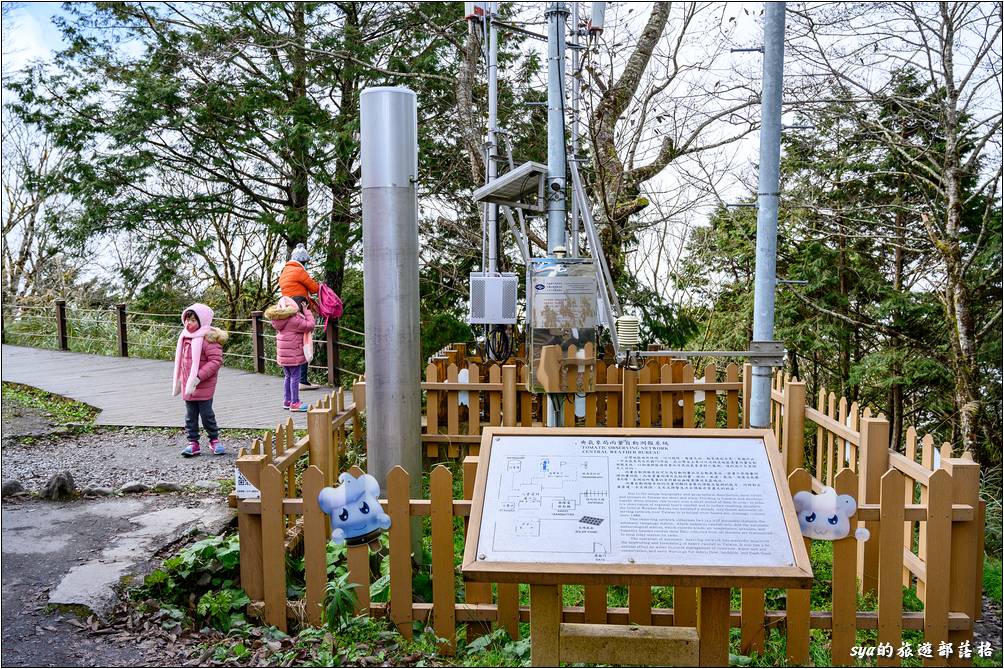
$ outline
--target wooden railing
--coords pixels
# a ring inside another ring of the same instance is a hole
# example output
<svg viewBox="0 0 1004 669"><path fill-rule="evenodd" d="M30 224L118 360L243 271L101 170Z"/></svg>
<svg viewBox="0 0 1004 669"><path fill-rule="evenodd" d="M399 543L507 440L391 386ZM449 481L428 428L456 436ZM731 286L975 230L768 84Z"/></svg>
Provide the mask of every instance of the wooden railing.
<svg viewBox="0 0 1004 669"><path fill-rule="evenodd" d="M130 348L130 331L135 338L147 330L154 330L170 341L159 340L154 345L146 341L142 347L149 356L150 348L154 349L153 357L172 358L175 350L174 340L180 327L180 314L151 313L129 310L127 304L117 304L107 309L93 309L71 308L65 300L58 299L50 304L24 305L4 305L5 324L13 324L19 318L54 323L48 332L4 332L5 344L8 337L30 339L32 346L38 346L38 340L53 338L55 350L71 351L75 342L89 342L112 346L117 356L126 357L137 354ZM224 349L224 364L242 366L258 373L266 374L270 364L274 364L275 335L268 331L262 311L253 311L245 318L215 318L213 323L234 337L247 337L249 346L246 354ZM335 369L334 360L334 340L332 336L336 320L330 320L323 337L315 339L315 350L326 349L326 361L324 365L310 365L311 369L325 371L328 384L333 384L339 370L353 377L358 375L348 370ZM99 323L104 326L101 340L74 333L75 325L82 322ZM351 334L361 339L363 334L338 324L339 332ZM361 350L363 346L340 340L338 346Z"/></svg>

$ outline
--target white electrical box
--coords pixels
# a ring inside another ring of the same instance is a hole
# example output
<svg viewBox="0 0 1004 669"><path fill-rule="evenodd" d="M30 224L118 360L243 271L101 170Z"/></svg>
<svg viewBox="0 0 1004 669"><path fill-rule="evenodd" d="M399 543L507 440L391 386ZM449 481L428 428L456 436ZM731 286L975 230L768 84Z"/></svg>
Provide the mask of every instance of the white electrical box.
<svg viewBox="0 0 1004 669"><path fill-rule="evenodd" d="M505 273L490 275L475 271L470 276L469 324L516 324L516 318L518 286L518 276L513 273Z"/></svg>

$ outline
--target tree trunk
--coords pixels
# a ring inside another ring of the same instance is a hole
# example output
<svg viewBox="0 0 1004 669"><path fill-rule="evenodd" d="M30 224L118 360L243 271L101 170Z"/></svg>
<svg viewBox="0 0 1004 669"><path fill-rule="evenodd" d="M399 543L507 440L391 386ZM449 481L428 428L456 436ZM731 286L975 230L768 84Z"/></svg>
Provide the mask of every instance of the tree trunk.
<svg viewBox="0 0 1004 669"><path fill-rule="evenodd" d="M899 380L902 376L902 370L898 357L894 357L891 371L895 378L889 386L888 403L888 411L890 418L890 446L893 450L897 450L901 442L904 422L903 417L903 386ZM897 295L903 291L904 247L906 242L905 237L905 217L901 208L897 208L895 220L897 242L894 249L893 270L893 290ZM898 335L890 338L890 347L897 352L902 344ZM893 315L893 322L897 329L900 327L898 308ZM898 178L900 198L902 199L903 184L902 177Z"/></svg>
<svg viewBox="0 0 1004 669"><path fill-rule="evenodd" d="M480 116L475 105L473 91L478 61L481 50L475 31L469 29L464 47L461 52L461 60L455 88L457 107L458 130L468 159L472 183L480 185L485 180L486 172L481 146L482 142Z"/></svg>
<svg viewBox="0 0 1004 669"><path fill-rule="evenodd" d="M970 451L980 461L990 461L990 445L979 443L979 426L982 412L980 372L976 354L978 345L969 287L966 279L960 238L962 230L963 208L963 187L962 150L960 146L960 127L962 123L958 109L959 95L954 78L954 47L955 29L954 18L946 3L940 3L943 24L942 57L945 81L944 105L945 157L943 164L943 187L946 205L944 234L941 239L932 239L945 262L946 274L946 307L950 328L955 364L955 399L959 416L959 434L963 451Z"/></svg>
<svg viewBox="0 0 1004 669"><path fill-rule="evenodd" d="M612 280L617 287L625 271L626 261L624 250L625 234L631 216L648 206L648 201L640 196L640 180L626 179L624 162L618 152L616 137L616 125L635 96L658 43L668 23L671 3L657 1L620 76L605 89L589 121L596 170L592 185L593 192L599 199L599 210L596 217L601 243L608 262ZM657 173L673 159L671 154L663 156L662 152L650 167Z"/></svg>
<svg viewBox="0 0 1004 669"><path fill-rule="evenodd" d="M351 242L351 229L352 219L349 208L352 187L346 188L344 183L336 183L331 185L332 205L329 224L329 232L325 263L325 283L340 296L343 290L347 252ZM327 335L331 337L333 357L331 362L333 369L333 381L335 385L341 385L340 336L339 319L331 319L330 324L330 331Z"/></svg>
<svg viewBox="0 0 1004 669"><path fill-rule="evenodd" d="M975 325L973 320L968 286L964 276L958 232L961 215L960 191L957 171L950 166L946 171L945 178L948 199L947 226L949 237L939 246L946 265L946 315L949 321L954 359L956 408L959 414L959 433L964 451L970 451L982 460L985 449L979 442L979 422L982 409L981 403L979 370L976 355Z"/></svg>
<svg viewBox="0 0 1004 669"><path fill-rule="evenodd" d="M358 190L354 166L359 154L358 142L353 138L353 130L357 127L359 103L358 99L359 75L354 69L343 69L339 88L340 110L335 119L333 136L335 137L334 168L330 185L331 204L324 269L325 283L339 295L343 293L346 261L349 251L361 236L361 222L354 214L354 199ZM332 351L333 383L341 386L340 326L337 318L330 321ZM358 6L353 3L345 7L346 35L350 39L359 34Z"/></svg>
<svg viewBox="0 0 1004 669"><path fill-rule="evenodd" d="M838 312L845 316L849 314L848 304L849 300L848 292L846 262L846 241L844 227L838 214L837 223L838 233L837 237L838 243L838 293L839 297ZM851 356L851 334L847 325L839 323L840 330L839 339L838 368L840 376L839 382L840 394L850 399L851 391L849 384Z"/></svg>
<svg viewBox="0 0 1004 669"><path fill-rule="evenodd" d="M801 377L798 361L798 357L796 351L792 349L788 351L788 365L793 378L804 381Z"/></svg>
<svg viewBox="0 0 1004 669"><path fill-rule="evenodd" d="M290 94L291 118L293 124L288 163L290 178L289 189L290 207L286 214L286 240L289 253L300 243L306 244L308 237L309 163L309 123L308 112L310 104L307 95L307 69L305 49L306 29L303 3L298 2L293 5L293 43L290 48L290 58L293 68Z"/></svg>

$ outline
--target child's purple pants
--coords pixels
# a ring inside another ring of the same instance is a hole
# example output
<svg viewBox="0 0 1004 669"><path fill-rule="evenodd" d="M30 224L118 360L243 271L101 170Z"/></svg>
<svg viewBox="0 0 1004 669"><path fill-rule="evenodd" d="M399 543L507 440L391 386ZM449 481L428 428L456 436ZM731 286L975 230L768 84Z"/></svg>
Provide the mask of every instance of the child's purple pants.
<svg viewBox="0 0 1004 669"><path fill-rule="evenodd" d="M301 371L299 366L283 366L284 376L284 404L295 404L299 403L299 387Z"/></svg>

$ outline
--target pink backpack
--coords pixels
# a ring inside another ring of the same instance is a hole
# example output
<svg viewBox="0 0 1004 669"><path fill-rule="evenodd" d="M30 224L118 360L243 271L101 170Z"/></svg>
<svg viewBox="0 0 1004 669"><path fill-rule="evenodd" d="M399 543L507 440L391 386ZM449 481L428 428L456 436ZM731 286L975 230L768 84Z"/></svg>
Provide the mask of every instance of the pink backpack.
<svg viewBox="0 0 1004 669"><path fill-rule="evenodd" d="M343 311L343 303L340 297L329 287L325 283L320 283L318 289L318 294L319 314L325 318L325 331L326 331L329 318L341 318Z"/></svg>

